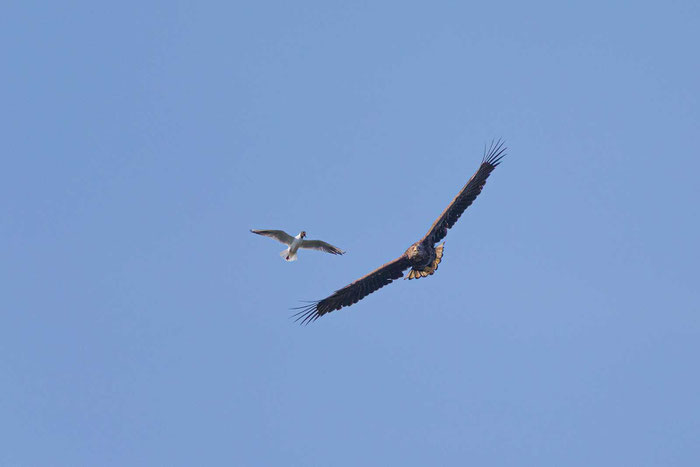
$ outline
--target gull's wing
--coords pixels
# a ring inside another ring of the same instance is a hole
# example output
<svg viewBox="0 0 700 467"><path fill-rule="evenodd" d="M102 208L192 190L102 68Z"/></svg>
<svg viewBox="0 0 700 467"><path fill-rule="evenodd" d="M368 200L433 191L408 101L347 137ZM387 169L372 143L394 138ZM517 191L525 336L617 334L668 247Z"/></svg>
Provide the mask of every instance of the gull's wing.
<svg viewBox="0 0 700 467"><path fill-rule="evenodd" d="M250 231L256 234L269 237L287 245L291 245L294 240L294 237L281 230L255 230L251 229Z"/></svg>
<svg viewBox="0 0 700 467"><path fill-rule="evenodd" d="M462 214L472 203L481 192L486 181L490 174L499 164L501 160L505 155L506 148L503 141L499 140L494 142L485 150L485 154L480 167L446 209L435 221L428 232L423 238L424 241L428 241L433 245L437 243L445 237L448 229L454 225Z"/></svg>
<svg viewBox="0 0 700 467"><path fill-rule="evenodd" d="M330 244L320 240L303 240L300 247L306 249L313 249L318 250L337 255L341 255L346 252Z"/></svg>
<svg viewBox="0 0 700 467"><path fill-rule="evenodd" d="M410 267L410 261L404 254L398 258L380 267L343 288L334 292L331 296L319 301L313 302L309 305L298 308L300 311L294 315L302 324L306 324L315 320L327 313L352 305L371 293L381 288L395 280L403 277L403 271Z"/></svg>

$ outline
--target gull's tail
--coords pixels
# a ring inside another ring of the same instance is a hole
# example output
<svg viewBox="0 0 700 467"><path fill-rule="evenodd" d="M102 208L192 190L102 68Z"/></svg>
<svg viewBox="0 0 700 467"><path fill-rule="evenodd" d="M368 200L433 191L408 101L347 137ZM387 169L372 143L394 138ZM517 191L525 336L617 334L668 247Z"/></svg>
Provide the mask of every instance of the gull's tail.
<svg viewBox="0 0 700 467"><path fill-rule="evenodd" d="M280 252L280 256L284 259L289 262L298 260L297 259L297 252L291 253L289 248L288 248Z"/></svg>

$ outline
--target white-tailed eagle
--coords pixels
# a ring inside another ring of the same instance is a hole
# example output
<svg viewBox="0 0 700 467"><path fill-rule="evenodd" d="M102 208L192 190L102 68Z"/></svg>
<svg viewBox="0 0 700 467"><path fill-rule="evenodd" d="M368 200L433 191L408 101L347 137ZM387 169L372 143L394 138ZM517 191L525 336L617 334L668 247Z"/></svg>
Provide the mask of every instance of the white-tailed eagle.
<svg viewBox="0 0 700 467"><path fill-rule="evenodd" d="M434 273L437 269L443 255L444 243L436 246L446 235L448 229L452 227L481 192L489 175L499 164L507 152L502 140L492 142L485 150L481 166L433 224L425 236L408 248L402 255L337 291L328 297L297 309L301 310L293 316L303 324L311 322L328 313L356 303L360 300L402 276L405 269L412 268L405 278L410 279L425 277Z"/></svg>

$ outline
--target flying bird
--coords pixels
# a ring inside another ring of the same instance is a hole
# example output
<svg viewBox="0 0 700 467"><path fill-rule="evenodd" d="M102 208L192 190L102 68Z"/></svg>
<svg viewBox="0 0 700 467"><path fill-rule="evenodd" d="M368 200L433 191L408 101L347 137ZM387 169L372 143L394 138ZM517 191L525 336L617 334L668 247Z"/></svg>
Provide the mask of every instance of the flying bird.
<svg viewBox="0 0 700 467"><path fill-rule="evenodd" d="M296 308L300 311L295 314L296 320L304 324L311 322L328 313L356 303L368 295L402 277L405 270L411 268L405 279L417 279L434 274L443 256L444 242L436 246L446 235L448 229L452 227L481 192L488 177L506 154L503 140L492 141L491 145L485 148L483 160L479 168L453 200L435 221L425 236L411 246L400 256L321 300L312 302L308 305Z"/></svg>
<svg viewBox="0 0 700 467"><path fill-rule="evenodd" d="M280 252L280 256L287 261L297 261L297 252L299 248L308 249L314 249L337 255L341 255L346 252L330 244L320 240L303 240L306 236L306 231L301 231L295 238L285 232L280 230L256 230L250 229L252 233L269 237L274 239L284 244L288 245L288 248Z"/></svg>

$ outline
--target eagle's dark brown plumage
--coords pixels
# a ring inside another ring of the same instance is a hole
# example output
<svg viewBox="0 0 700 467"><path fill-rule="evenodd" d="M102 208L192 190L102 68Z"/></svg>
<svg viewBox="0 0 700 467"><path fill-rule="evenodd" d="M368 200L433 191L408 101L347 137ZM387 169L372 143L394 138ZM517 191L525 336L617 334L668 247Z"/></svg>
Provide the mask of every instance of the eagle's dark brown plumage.
<svg viewBox="0 0 700 467"><path fill-rule="evenodd" d="M354 304L366 296L401 277L406 269L413 268L405 278L409 279L425 277L435 272L442 257L444 245L434 246L446 236L448 229L452 227L481 192L490 173L498 166L506 151L503 140L493 142L487 147L480 167L450 204L436 220L424 237L410 247L399 258L387 263L322 300L312 302L308 305L298 308L300 311L294 315L303 325L314 321L325 314Z"/></svg>

